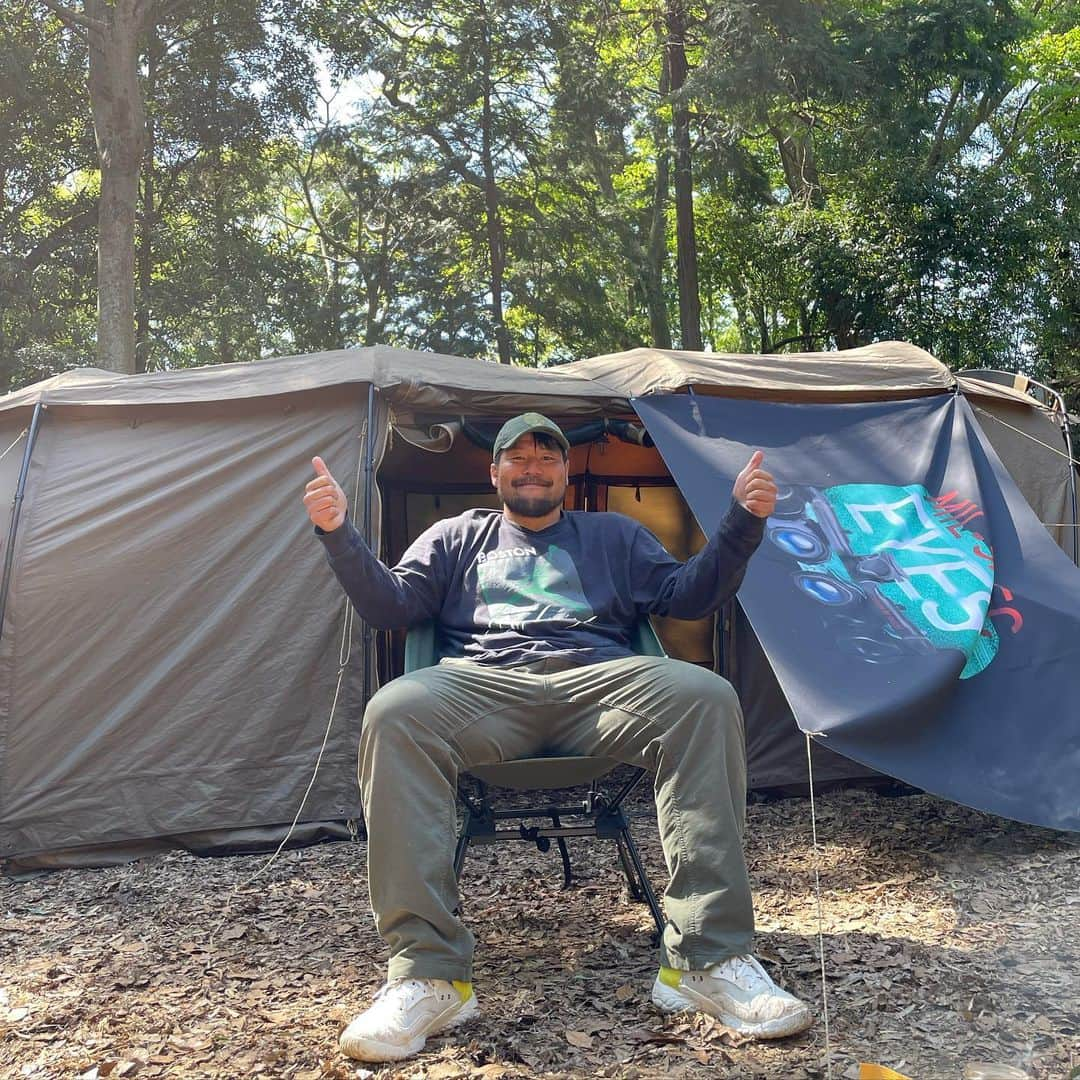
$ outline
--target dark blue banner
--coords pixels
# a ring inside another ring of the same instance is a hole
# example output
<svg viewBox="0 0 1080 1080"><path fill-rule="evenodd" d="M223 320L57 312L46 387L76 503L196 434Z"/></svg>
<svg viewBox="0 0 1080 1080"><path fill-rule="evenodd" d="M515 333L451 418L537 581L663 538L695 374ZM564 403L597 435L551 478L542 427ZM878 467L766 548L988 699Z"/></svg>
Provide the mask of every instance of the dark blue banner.
<svg viewBox="0 0 1080 1080"><path fill-rule="evenodd" d="M656 395L632 402L705 532L712 533L725 512L732 483L753 449L761 448L781 491L739 596L802 730L820 737L826 747L924 789L974 807L1051 828L1080 830L1080 571L1049 537L982 434L965 400L951 394L900 402L829 405L779 404L688 395Z"/></svg>

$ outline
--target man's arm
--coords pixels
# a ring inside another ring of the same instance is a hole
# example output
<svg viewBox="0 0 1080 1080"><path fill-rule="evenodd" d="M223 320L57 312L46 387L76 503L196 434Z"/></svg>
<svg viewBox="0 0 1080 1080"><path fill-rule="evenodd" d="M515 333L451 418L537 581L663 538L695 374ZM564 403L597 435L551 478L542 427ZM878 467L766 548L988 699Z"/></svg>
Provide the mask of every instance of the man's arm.
<svg viewBox="0 0 1080 1080"><path fill-rule="evenodd" d="M414 542L396 567L389 569L375 556L347 516L347 498L320 457L312 460L317 477L308 483L303 501L309 517L326 551L328 562L357 612L373 627L384 629L405 628L436 616L441 608L445 577L445 551L438 529L430 529Z"/></svg>
<svg viewBox="0 0 1080 1080"><path fill-rule="evenodd" d="M764 521L776 507L776 486L772 476L762 468L763 454L757 450L735 481L731 506L716 532L703 549L685 563L676 561L647 529L640 528L634 539L631 570L635 602L639 610L684 619L701 618L715 611L737 591L742 582L749 559L759 545L764 535Z"/></svg>

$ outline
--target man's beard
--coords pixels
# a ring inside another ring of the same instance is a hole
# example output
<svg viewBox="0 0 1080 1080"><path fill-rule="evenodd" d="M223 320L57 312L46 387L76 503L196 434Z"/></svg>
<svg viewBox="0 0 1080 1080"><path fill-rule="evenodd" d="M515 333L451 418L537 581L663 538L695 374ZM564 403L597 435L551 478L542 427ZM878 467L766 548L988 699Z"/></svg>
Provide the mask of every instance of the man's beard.
<svg viewBox="0 0 1080 1080"><path fill-rule="evenodd" d="M536 496L520 494L511 486L507 486L506 490L500 491L500 496L505 506L512 512L523 517L532 518L537 518L545 516L563 504L565 492L556 492L554 486L549 494Z"/></svg>

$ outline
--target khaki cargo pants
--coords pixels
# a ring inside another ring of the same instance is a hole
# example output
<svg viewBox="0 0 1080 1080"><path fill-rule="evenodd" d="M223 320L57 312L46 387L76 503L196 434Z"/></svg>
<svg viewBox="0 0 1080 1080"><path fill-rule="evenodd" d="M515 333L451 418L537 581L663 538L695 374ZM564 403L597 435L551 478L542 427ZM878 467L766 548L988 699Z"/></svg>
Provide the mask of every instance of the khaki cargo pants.
<svg viewBox="0 0 1080 1080"><path fill-rule="evenodd" d="M367 706L360 743L359 776L368 837L369 889L378 932L390 948L388 979L407 977L470 981L474 939L457 914L459 899L452 866L456 835L455 793L458 774L472 766L534 756L543 750L609 757L653 772L660 839L671 879L664 899L667 923L661 946L663 964L682 969L702 969L729 956L749 952L753 927L752 901L742 847L746 781L743 719L736 694L728 682L709 671L668 657L635 657L547 672L544 664L506 670L455 659L399 677L379 690Z"/></svg>

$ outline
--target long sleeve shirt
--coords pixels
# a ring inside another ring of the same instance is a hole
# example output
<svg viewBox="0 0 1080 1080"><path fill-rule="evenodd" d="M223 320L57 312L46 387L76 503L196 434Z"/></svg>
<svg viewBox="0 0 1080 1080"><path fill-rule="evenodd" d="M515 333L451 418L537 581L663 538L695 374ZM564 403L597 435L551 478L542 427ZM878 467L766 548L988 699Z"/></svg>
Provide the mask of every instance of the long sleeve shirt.
<svg viewBox="0 0 1080 1080"><path fill-rule="evenodd" d="M748 560L763 538L763 522L734 501L720 527L703 549L683 564L674 558L648 529L627 516L611 513L565 511L556 523L540 531L526 530L495 510L476 509L437 523L416 539L392 569L375 557L350 521L330 533L320 534L330 565L359 615L377 628L405 628L430 619L438 621L443 655L464 657L486 664L509 666L550 658L583 665L632 655L630 632L643 615L653 614L694 620L714 612L739 589Z"/></svg>

